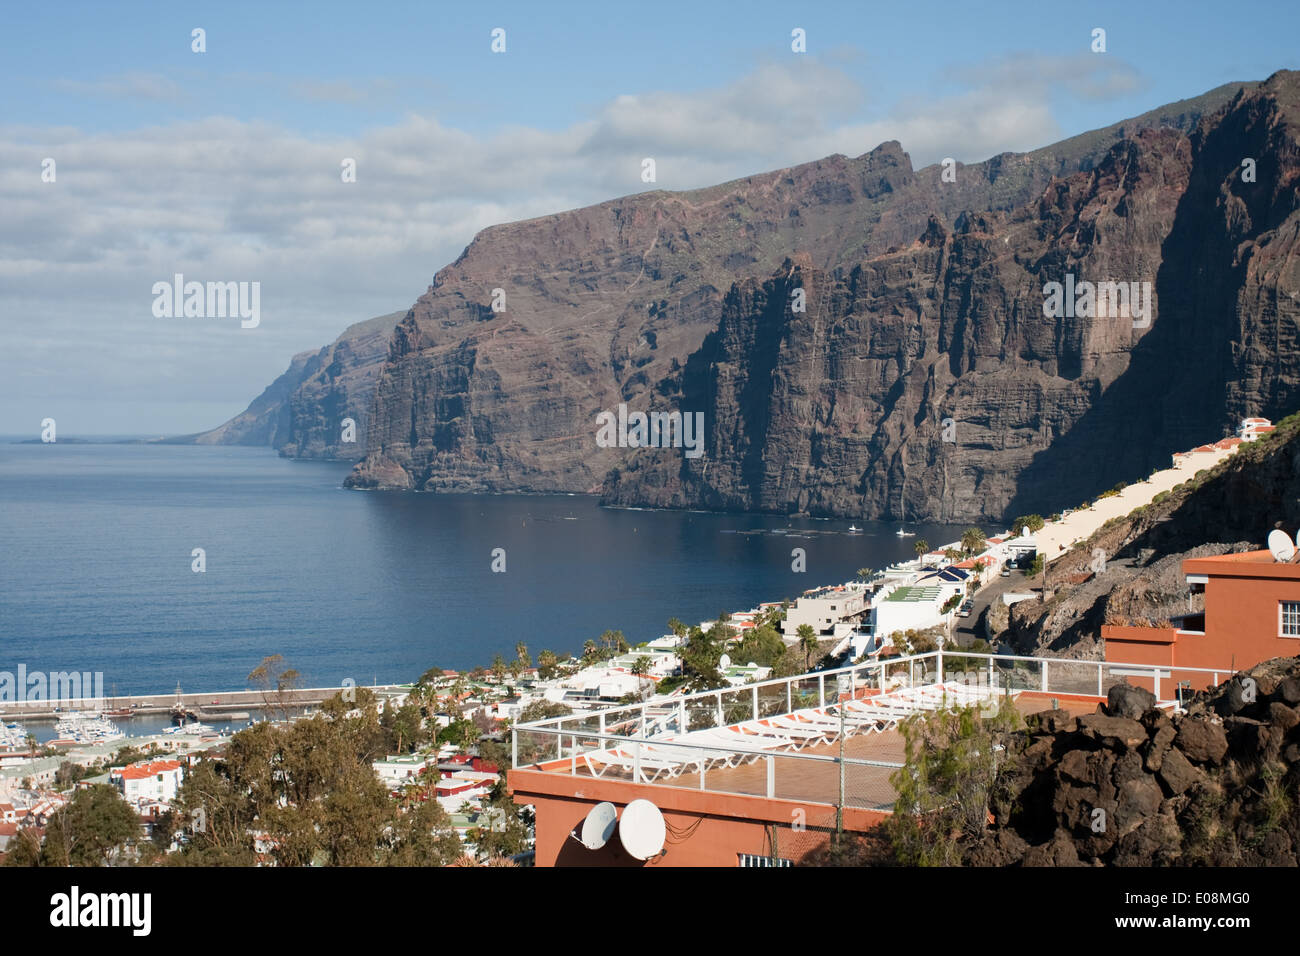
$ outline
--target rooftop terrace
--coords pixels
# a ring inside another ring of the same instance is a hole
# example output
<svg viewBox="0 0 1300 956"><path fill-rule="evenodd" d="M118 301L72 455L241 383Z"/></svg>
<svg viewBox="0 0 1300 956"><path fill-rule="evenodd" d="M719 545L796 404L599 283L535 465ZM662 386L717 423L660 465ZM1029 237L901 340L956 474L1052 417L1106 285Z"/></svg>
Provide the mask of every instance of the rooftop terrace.
<svg viewBox="0 0 1300 956"><path fill-rule="evenodd" d="M512 729L512 784L534 774L571 780L576 797L609 790L603 784L646 786L868 810L888 810L896 797L888 778L903 764L903 742L897 726L909 716L951 706L975 705L990 710L1007 698L1024 715L1057 705L1081 713L1092 711L1112 685L1137 677L1154 688L1159 702L1173 707L1177 681L1193 678L1198 685L1217 683L1229 673L1099 662L936 651L924 654L631 705L624 705L518 725Z"/></svg>

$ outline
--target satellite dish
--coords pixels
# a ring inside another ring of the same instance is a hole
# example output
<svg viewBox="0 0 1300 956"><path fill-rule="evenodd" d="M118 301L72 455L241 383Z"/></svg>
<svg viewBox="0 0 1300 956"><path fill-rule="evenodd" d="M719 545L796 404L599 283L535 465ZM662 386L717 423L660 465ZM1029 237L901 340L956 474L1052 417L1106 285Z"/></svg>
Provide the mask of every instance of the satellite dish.
<svg viewBox="0 0 1300 956"><path fill-rule="evenodd" d="M602 802L593 807L587 816L582 826L580 841L588 850L597 850L603 847L614 833L617 820L617 811L614 805L608 802Z"/></svg>
<svg viewBox="0 0 1300 956"><path fill-rule="evenodd" d="M644 799L636 799L629 803L623 812L619 827L619 834L622 845L629 855L640 860L648 860L658 855L663 848L666 836L666 827L661 811L651 802Z"/></svg>
<svg viewBox="0 0 1300 956"><path fill-rule="evenodd" d="M731 666L731 660L728 654L724 653L720 657L718 665L720 669L725 669Z"/></svg>
<svg viewBox="0 0 1300 956"><path fill-rule="evenodd" d="M1295 556L1296 548L1292 541L1285 531L1279 530L1274 530L1269 533L1267 540L1268 548L1277 562L1289 563Z"/></svg>

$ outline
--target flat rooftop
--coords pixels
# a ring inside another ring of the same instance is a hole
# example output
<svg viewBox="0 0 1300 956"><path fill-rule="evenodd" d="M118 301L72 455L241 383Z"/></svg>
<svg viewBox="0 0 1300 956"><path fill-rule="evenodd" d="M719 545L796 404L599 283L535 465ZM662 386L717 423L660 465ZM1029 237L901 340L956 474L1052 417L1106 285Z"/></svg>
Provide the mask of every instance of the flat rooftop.
<svg viewBox="0 0 1300 956"><path fill-rule="evenodd" d="M702 738L716 755L726 748L693 734L643 740L640 766L636 764L634 740L596 745L524 768L564 776L660 787L670 787L827 805L839 804L841 740L837 737L768 750L761 756L738 755L735 763L719 756L710 765L685 747L673 749L672 744ZM851 726L843 740L844 772L844 806L872 810L890 810L898 796L889 778L905 762L905 741L896 726L869 731ZM1092 713L1101 699L1092 696L1062 697L1059 692L1017 691L1012 702L1022 716L1049 709L1054 698L1060 707L1076 715ZM778 717L728 726L730 732L775 721L787 730L803 719L827 721L824 708L808 708ZM664 752L675 754L687 763L680 770L663 773ZM854 699L863 703L890 696L874 695Z"/></svg>

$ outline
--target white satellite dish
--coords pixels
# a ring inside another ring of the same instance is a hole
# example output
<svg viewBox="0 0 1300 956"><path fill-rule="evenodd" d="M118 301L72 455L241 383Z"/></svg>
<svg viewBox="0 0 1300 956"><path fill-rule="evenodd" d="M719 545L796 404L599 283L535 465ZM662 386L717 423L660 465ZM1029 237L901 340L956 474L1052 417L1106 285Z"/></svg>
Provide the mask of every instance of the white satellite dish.
<svg viewBox="0 0 1300 956"><path fill-rule="evenodd" d="M644 799L636 799L629 803L623 812L619 826L619 834L622 845L629 855L640 860L648 860L658 855L663 848L666 836L666 827L661 811L651 802Z"/></svg>
<svg viewBox="0 0 1300 956"><path fill-rule="evenodd" d="M1277 562L1288 563L1295 557L1296 548L1288 534L1281 530L1272 530L1267 537L1268 548Z"/></svg>
<svg viewBox="0 0 1300 956"><path fill-rule="evenodd" d="M582 827L580 841L587 849L594 850L602 848L613 834L616 826L617 818L617 811L615 806L608 802L602 802L593 807L586 817Z"/></svg>
<svg viewBox="0 0 1300 956"><path fill-rule="evenodd" d="M720 669L725 669L731 666L731 660L728 654L724 653L720 657L718 665Z"/></svg>

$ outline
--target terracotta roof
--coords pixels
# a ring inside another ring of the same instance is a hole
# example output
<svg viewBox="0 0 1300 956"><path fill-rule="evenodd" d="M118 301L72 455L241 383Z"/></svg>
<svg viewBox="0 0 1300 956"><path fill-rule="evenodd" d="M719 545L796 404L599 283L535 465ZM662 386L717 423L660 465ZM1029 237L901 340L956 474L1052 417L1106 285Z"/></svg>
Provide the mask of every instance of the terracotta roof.
<svg viewBox="0 0 1300 956"><path fill-rule="evenodd" d="M181 763L176 760L164 760L148 763L131 765L121 769L120 773L123 779L144 779L158 774L180 769Z"/></svg>

